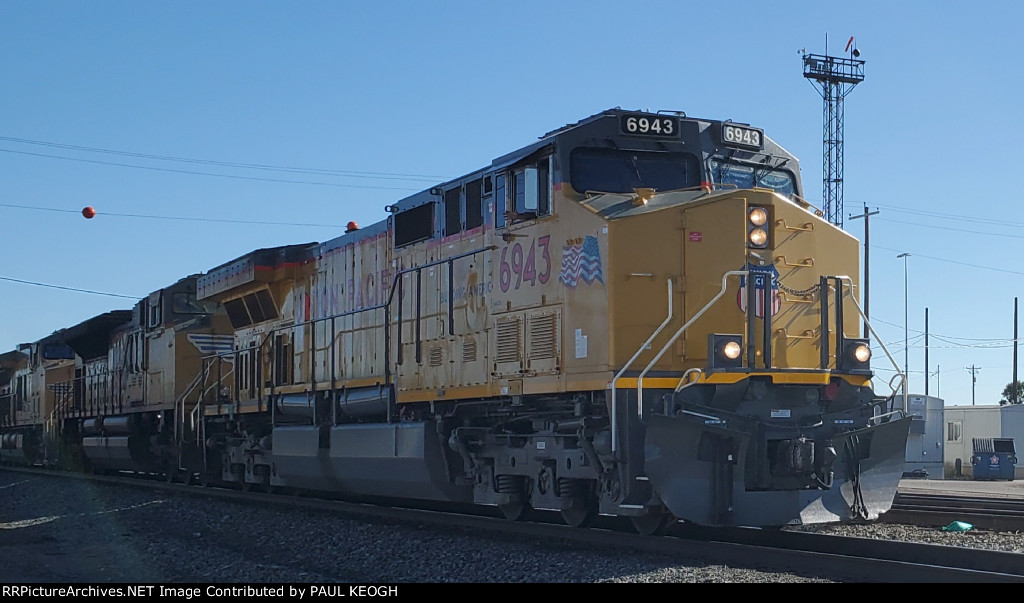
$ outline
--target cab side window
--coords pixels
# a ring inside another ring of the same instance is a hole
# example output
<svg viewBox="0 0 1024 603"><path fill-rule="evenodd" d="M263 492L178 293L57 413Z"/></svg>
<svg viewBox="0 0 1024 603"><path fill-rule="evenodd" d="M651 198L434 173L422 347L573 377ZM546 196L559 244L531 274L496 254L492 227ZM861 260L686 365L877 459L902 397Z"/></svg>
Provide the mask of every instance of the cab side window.
<svg viewBox="0 0 1024 603"><path fill-rule="evenodd" d="M506 219L507 203L505 179L504 175L499 174L494 177L494 222L495 228L503 228L506 224Z"/></svg>
<svg viewBox="0 0 1024 603"><path fill-rule="evenodd" d="M550 214L551 196L550 167L550 157L544 157L535 162L518 166L512 169L510 173L511 191L506 216L507 221L513 223L531 219Z"/></svg>
<svg viewBox="0 0 1024 603"><path fill-rule="evenodd" d="M444 191L444 202L445 224L444 236L450 236L458 233L462 231L461 192L461 186Z"/></svg>

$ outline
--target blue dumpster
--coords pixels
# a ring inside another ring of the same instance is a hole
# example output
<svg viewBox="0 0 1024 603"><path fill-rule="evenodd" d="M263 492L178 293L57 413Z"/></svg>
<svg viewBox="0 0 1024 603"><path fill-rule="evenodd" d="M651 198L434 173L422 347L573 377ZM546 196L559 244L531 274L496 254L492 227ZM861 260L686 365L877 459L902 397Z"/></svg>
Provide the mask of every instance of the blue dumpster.
<svg viewBox="0 0 1024 603"><path fill-rule="evenodd" d="M973 467L973 476L975 480L1014 480L1016 459L1013 438L973 438L973 454L971 460Z"/></svg>

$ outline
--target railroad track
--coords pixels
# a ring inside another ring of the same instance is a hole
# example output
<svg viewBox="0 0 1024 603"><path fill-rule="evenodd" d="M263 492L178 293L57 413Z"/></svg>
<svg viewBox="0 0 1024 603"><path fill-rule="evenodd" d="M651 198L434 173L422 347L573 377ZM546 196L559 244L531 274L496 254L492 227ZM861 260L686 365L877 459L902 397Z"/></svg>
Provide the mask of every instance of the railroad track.
<svg viewBox="0 0 1024 603"><path fill-rule="evenodd" d="M880 519L885 522L929 526L945 526L955 521L966 522L977 528L996 531L1024 531L1024 499L983 497L964 495L933 494L916 492L899 492L890 511L884 514Z"/></svg>
<svg viewBox="0 0 1024 603"><path fill-rule="evenodd" d="M47 470L3 467L4 470L88 480L111 486L141 488L250 504L271 505L365 517L369 520L412 522L501 539L528 539L539 542L566 543L618 550L661 554L678 563L714 564L845 582L908 582L913 583L1024 582L1024 554L989 550L774 530L704 528L683 523L673 525L663 537L637 535L625 522L603 517L590 530L565 526L556 514L539 514L525 522L511 522L487 510L474 512L388 506L359 501L330 500L169 483L124 476L91 476Z"/></svg>

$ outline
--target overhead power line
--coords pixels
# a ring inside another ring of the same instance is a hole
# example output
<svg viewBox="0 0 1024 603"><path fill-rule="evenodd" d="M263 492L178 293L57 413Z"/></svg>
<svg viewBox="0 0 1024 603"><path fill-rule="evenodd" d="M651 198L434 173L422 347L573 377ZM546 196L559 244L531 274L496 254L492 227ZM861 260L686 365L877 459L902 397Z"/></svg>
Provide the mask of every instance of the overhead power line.
<svg viewBox="0 0 1024 603"><path fill-rule="evenodd" d="M992 236L1005 237L1019 239L1020 233L995 233L979 231L966 230L961 227L947 227L934 225L922 224L918 222L912 222L882 218L878 219L885 222L908 225L917 227L951 231L957 232L963 234L978 234L988 236Z"/></svg>
<svg viewBox="0 0 1024 603"><path fill-rule="evenodd" d="M958 222L972 222L997 225L1011 227L1024 227L1024 223L1016 222L1011 222L1004 220L952 214L939 213L929 210L919 210L879 204L878 207L886 209L890 211L930 217L941 219L947 219L954 220Z"/></svg>
<svg viewBox="0 0 1024 603"><path fill-rule="evenodd" d="M231 223L257 225L292 226L333 228L342 229L347 226L324 223L292 223L265 221L259 221L228 219L152 215L109 212L102 212L98 215L108 216L152 219L225 223ZM0 203L0 207L67 213L80 214L82 209L67 209Z"/></svg>
<svg viewBox="0 0 1024 603"><path fill-rule="evenodd" d="M19 138L0 136L0 141L4 141L86 152L109 154L137 158L238 168L287 172L384 179L435 181L447 179L445 177L428 175L347 170L337 170L302 167L281 166L269 164L234 162L161 155L124 151Z"/></svg>
<svg viewBox="0 0 1024 603"><path fill-rule="evenodd" d="M31 281L0 276L0 280L18 283L49 288L77 292L98 295L130 299L137 300L141 299L141 296L134 296L84 289Z"/></svg>
<svg viewBox="0 0 1024 603"><path fill-rule="evenodd" d="M914 257L924 258L947 263L999 272L1020 275L1024 275L1024 272L993 267L946 259L922 254L914 253ZM901 251L898 249L890 248L878 246L879 249L884 249L890 251Z"/></svg>
<svg viewBox="0 0 1024 603"><path fill-rule="evenodd" d="M1014 340L1005 337L997 338L967 338L941 334L929 333L930 337L956 339L964 341L972 341L998 343L1008 343ZM871 322L884 324L895 327L903 328L903 326L895 323L876 318ZM909 331L923 337L925 332L911 328Z"/></svg>
<svg viewBox="0 0 1024 603"><path fill-rule="evenodd" d="M229 174L224 174L148 166L144 166L111 162L79 158L66 157L6 149L0 149L1 152L59 159L87 163L156 171L185 174L268 182L272 182L350 188L393 190L416 191L420 188L398 187L345 184L326 182L293 180Z"/></svg>

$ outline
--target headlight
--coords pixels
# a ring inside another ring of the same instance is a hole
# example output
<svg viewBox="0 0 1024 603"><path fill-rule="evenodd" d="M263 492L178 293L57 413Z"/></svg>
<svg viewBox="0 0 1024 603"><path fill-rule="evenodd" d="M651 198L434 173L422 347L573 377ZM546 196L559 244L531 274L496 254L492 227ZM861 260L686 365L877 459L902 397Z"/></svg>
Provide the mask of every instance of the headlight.
<svg viewBox="0 0 1024 603"><path fill-rule="evenodd" d="M761 228L753 228L749 234L749 240L752 246L761 247L766 245L768 237L767 232Z"/></svg>
<svg viewBox="0 0 1024 603"><path fill-rule="evenodd" d="M865 371L870 369L870 361L871 355L870 344L867 339L857 338L845 339L843 346L842 357L839 363L839 369L848 371L855 370Z"/></svg>
<svg viewBox="0 0 1024 603"><path fill-rule="evenodd" d="M742 336L730 334L719 334L713 333L708 335L708 365L710 369L739 368L742 366Z"/></svg>
<svg viewBox="0 0 1024 603"><path fill-rule="evenodd" d="M727 358L731 360L737 359L740 355L742 350L739 344L735 341L729 341L722 347L722 354Z"/></svg>
<svg viewBox="0 0 1024 603"><path fill-rule="evenodd" d="M768 216L767 212L764 208L758 207L750 208L749 215L749 219L752 224L756 226L763 226L767 222Z"/></svg>

